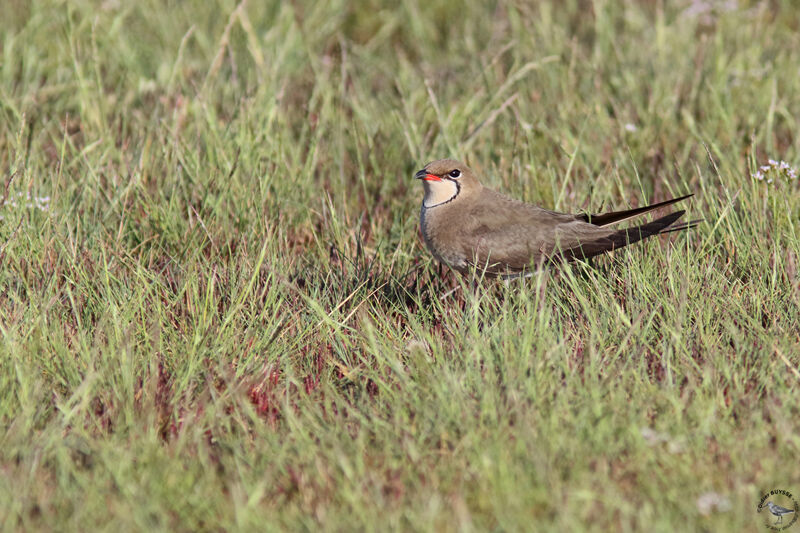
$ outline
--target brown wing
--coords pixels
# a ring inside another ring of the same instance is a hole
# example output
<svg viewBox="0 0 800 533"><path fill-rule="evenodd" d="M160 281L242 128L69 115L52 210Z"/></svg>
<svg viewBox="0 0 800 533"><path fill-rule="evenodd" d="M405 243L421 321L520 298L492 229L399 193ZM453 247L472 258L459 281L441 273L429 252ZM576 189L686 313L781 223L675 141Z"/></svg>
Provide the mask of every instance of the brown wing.
<svg viewBox="0 0 800 533"><path fill-rule="evenodd" d="M546 263L571 261L580 258L589 258L633 243L666 230L683 215L685 211L678 211L636 227L616 231L603 226L631 218L679 201L687 197L679 198L637 209L593 216L590 224L588 215L578 216L550 211L514 200L492 192L492 196L465 209L465 216L461 220L459 242L469 243L470 248L462 250L470 265L490 275L501 275L508 277L522 274ZM685 229L693 223L688 223L673 229Z"/></svg>
<svg viewBox="0 0 800 533"><path fill-rule="evenodd" d="M574 215L550 211L506 197L488 189L482 198L471 205L462 203L458 229L454 228L454 241L462 244L461 254L467 259L468 264L490 275L509 274L526 270L548 258L558 243L564 249L572 248L585 239L594 240L615 232L577 220Z"/></svg>
<svg viewBox="0 0 800 533"><path fill-rule="evenodd" d="M669 214L653 221L636 227L619 230L604 238L588 242L584 242L575 247L567 249L550 257L552 261L569 261L582 258L588 258L632 244L648 237L662 233L685 229L693 226L692 222L670 228L670 226L686 213L683 209Z"/></svg>
<svg viewBox="0 0 800 533"><path fill-rule="evenodd" d="M648 223L636 227L613 231L603 234L599 232L600 228L583 223L578 223L585 227L570 228L565 226L561 232L557 230L552 235L535 237L521 235L515 228L505 228L502 234L491 232L486 234L484 239L479 239L470 265L489 275L500 275L506 277L515 277L547 264L557 263L589 258L626 246L660 233L686 229L694 225L689 223L671 227L685 213L682 209Z"/></svg>
<svg viewBox="0 0 800 533"><path fill-rule="evenodd" d="M578 219L590 223L597 226L604 226L624 221L673 204L693 196L693 194L689 194L681 197L654 204L639 208L601 214L583 214L575 216Z"/></svg>

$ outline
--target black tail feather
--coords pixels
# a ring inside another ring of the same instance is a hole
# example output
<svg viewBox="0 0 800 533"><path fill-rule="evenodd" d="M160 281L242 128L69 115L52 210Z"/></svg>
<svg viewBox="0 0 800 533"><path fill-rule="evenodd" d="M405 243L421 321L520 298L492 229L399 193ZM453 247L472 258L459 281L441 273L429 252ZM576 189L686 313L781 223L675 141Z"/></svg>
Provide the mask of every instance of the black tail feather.
<svg viewBox="0 0 800 533"><path fill-rule="evenodd" d="M685 210L679 210L657 219L651 222L635 227L621 230L610 237L614 242L616 248L629 245L651 236L658 234L666 230L675 222L685 214Z"/></svg>
<svg viewBox="0 0 800 533"><path fill-rule="evenodd" d="M565 250L555 256L553 260L569 261L575 259L585 259L629 245L654 235L673 230L669 227L683 216L685 211L681 210L669 214L648 223L631 228L622 229L604 238L584 243L577 247Z"/></svg>
<svg viewBox="0 0 800 533"><path fill-rule="evenodd" d="M642 215L660 208L668 206L686 199L694 195L690 194L684 196L653 204L644 207L601 214L584 214L576 217L582 220L598 226L604 226L624 221L634 217Z"/></svg>

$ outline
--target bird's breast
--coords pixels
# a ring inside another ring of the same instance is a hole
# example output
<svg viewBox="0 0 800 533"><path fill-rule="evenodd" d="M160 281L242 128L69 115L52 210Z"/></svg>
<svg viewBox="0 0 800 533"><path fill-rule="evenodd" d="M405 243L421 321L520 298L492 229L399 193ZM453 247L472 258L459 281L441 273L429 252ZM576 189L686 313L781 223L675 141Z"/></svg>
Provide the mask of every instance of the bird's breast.
<svg viewBox="0 0 800 533"><path fill-rule="evenodd" d="M420 220L420 229L426 246L435 258L439 261L460 271L467 267L467 261L459 242L457 232L454 231L457 226L458 220L448 220L447 209L443 206L431 208L427 208L423 205L421 209Z"/></svg>

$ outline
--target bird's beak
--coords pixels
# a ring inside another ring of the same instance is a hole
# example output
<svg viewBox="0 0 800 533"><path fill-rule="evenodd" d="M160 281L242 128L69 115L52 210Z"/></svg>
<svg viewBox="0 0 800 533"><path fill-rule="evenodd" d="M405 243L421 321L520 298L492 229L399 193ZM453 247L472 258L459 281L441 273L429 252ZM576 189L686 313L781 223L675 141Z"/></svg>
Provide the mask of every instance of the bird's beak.
<svg viewBox="0 0 800 533"><path fill-rule="evenodd" d="M415 174L415 179L421 179L427 181L441 181L441 178L435 175L427 173L426 169L422 169Z"/></svg>

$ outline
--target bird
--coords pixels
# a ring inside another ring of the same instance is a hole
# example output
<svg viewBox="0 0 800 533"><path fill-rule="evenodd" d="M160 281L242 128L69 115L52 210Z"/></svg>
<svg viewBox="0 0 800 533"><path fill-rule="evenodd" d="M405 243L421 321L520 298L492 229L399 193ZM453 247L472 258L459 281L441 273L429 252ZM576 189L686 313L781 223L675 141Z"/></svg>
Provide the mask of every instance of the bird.
<svg viewBox="0 0 800 533"><path fill-rule="evenodd" d="M776 525L782 523L783 515L791 514L795 512L795 510L785 508L781 506L775 504L771 501L768 501L766 505L769 509L770 513L778 517L775 523Z"/></svg>
<svg viewBox="0 0 800 533"><path fill-rule="evenodd" d="M529 275L547 265L588 258L631 244L654 235L687 229L697 224L698 220L675 224L684 214L684 210L675 211L652 221L626 229L615 229L610 226L687 199L691 194L639 208L601 214L572 214L553 211L514 199L483 186L473 170L462 162L452 159L441 159L429 163L415 174L416 179L422 180L424 192L420 215L420 229L425 244L436 260L463 274L476 270L487 276L508 279Z"/></svg>

